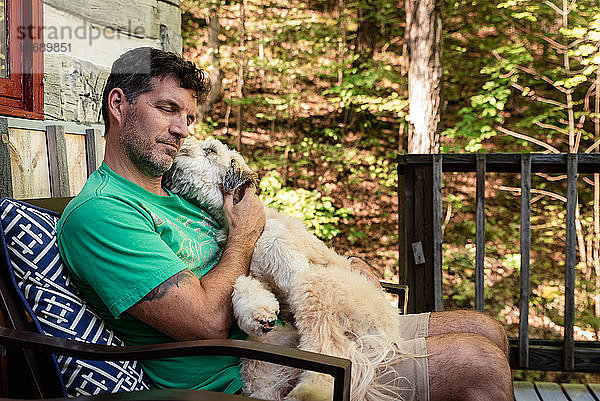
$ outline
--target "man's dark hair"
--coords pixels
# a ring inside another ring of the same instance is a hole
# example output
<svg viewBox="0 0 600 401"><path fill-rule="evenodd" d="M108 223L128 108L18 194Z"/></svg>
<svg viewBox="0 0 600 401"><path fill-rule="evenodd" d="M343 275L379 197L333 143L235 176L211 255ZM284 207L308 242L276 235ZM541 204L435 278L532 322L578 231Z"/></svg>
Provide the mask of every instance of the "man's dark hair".
<svg viewBox="0 0 600 401"><path fill-rule="evenodd" d="M102 115L105 126L105 132L108 133L109 128L108 95L112 89L119 88L124 92L127 102L133 104L141 94L152 91L155 77L160 80L167 77L172 77L179 81L180 87L193 90L195 98L202 99L208 92L210 88L210 82L205 72L196 67L194 63L184 60L176 54L149 47L141 47L128 51L119 57L113 64L103 92L102 103Z"/></svg>

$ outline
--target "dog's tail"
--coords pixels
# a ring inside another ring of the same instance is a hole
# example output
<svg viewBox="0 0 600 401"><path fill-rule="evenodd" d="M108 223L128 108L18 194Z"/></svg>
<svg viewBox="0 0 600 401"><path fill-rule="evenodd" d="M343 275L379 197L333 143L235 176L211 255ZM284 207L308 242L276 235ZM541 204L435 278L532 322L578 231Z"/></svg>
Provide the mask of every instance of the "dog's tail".
<svg viewBox="0 0 600 401"><path fill-rule="evenodd" d="M355 338L347 354L352 363L351 401L385 401L404 400L407 394L415 393L415 384L410 382L406 377L402 377L394 367L395 364L409 358L416 358L420 356L405 353L400 350L397 345L387 336L379 334L370 334Z"/></svg>

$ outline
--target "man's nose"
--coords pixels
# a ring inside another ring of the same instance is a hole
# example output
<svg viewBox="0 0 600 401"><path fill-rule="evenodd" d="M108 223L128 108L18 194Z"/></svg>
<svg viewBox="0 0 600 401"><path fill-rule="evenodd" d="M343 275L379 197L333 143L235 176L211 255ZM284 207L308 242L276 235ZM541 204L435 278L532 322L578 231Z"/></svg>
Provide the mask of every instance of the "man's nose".
<svg viewBox="0 0 600 401"><path fill-rule="evenodd" d="M178 116L173 119L173 120L171 124L171 133L176 135L182 138L185 138L189 136L189 134L187 122L187 116Z"/></svg>

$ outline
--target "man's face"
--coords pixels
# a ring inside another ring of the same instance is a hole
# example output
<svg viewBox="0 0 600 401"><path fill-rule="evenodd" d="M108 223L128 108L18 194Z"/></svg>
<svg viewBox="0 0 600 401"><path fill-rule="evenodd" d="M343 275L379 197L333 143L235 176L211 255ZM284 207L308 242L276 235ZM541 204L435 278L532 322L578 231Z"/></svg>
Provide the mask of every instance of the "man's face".
<svg viewBox="0 0 600 401"><path fill-rule="evenodd" d="M126 155L144 175L154 178L159 177L171 167L172 162L188 133L188 125L194 120L197 106L192 90L180 87L178 82L173 77L165 77L164 79L155 81L153 91L141 94L133 104L128 104L119 138L119 143Z"/></svg>

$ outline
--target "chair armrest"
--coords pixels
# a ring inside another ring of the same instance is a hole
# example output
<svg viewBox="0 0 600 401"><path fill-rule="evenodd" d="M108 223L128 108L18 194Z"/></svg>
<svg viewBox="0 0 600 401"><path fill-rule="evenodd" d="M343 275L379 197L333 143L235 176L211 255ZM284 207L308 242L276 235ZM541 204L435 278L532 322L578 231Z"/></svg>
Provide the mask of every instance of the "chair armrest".
<svg viewBox="0 0 600 401"><path fill-rule="evenodd" d="M149 389L151 390L111 393L102 393L95 395L73 398L46 399L43 401L150 401L244 401L257 401L257 399L235 394L230 394L204 390L178 389ZM0 398L0 401L40 401L39 399L29 400L17 399L19 400L4 399Z"/></svg>
<svg viewBox="0 0 600 401"><path fill-rule="evenodd" d="M58 213L62 213L67 205L74 197L61 197L57 198L47 198L25 199L19 201L25 202L30 204L44 209L51 210Z"/></svg>
<svg viewBox="0 0 600 401"><path fill-rule="evenodd" d="M48 336L36 333L0 327L0 344L4 345L30 349L37 351L91 360L119 361L126 360L140 360L173 357L210 355L215 356L233 356L242 358L259 360L332 375L334 379L334 401L349 401L350 391L351 362L345 359L296 349L249 341L237 340L200 340L138 346L110 346L86 343L68 339Z"/></svg>
<svg viewBox="0 0 600 401"><path fill-rule="evenodd" d="M387 292L392 293L398 295L398 308L401 314L406 314L407 310L408 302L408 293L409 289L408 285L404 285L390 282L380 281L381 287Z"/></svg>

